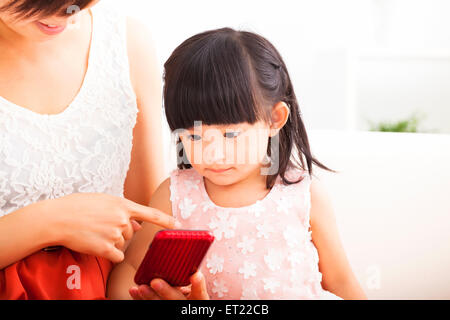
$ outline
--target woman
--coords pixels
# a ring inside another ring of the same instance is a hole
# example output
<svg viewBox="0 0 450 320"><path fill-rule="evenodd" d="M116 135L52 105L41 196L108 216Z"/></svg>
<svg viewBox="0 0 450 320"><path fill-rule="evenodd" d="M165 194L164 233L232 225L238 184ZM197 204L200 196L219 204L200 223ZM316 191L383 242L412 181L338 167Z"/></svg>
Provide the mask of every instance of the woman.
<svg viewBox="0 0 450 320"><path fill-rule="evenodd" d="M0 299L105 299L107 279L113 263L121 262L127 242L141 226L135 221L147 221L168 228L173 227L175 222L160 211L147 207L151 195L163 178L161 123L161 84L154 51L145 29L134 21L122 19L105 3L89 0L68 1L64 0L0 0ZM169 297L176 289L166 288L157 297Z"/></svg>

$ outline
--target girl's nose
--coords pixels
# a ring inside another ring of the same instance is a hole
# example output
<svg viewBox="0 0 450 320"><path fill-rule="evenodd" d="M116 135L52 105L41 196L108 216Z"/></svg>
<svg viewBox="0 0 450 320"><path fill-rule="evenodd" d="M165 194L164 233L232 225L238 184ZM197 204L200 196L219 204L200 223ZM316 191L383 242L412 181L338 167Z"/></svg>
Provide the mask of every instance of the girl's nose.
<svg viewBox="0 0 450 320"><path fill-rule="evenodd" d="M207 146L204 151L204 159L206 163L206 164L210 165L211 164L223 164L225 159L226 159L225 148L224 142L221 140L217 140L219 141L215 141Z"/></svg>

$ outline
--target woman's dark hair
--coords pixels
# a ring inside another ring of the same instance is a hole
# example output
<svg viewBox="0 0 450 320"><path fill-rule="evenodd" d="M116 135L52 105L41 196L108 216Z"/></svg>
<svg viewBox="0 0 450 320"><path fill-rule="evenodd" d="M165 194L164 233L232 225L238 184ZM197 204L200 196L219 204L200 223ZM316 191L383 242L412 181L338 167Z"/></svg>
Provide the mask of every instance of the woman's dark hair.
<svg viewBox="0 0 450 320"><path fill-rule="evenodd" d="M250 32L238 31L228 28L209 31L193 36L178 46L164 65L164 103L166 117L171 130L192 128L196 120L206 125L217 125L238 124L244 122L252 124L260 120L268 121L274 105L282 100L290 107L290 117L279 133L279 169L277 173L267 177L267 188L271 188L278 174L285 184L293 184L301 181L288 181L284 175L289 167L300 167L311 175L313 163L324 170L332 171L312 156L306 131L303 123L294 89L284 61L274 46L264 37ZM185 159L177 168L188 169L192 167L186 159L182 148L179 155ZM267 152L271 155L271 138Z"/></svg>
<svg viewBox="0 0 450 320"><path fill-rule="evenodd" d="M74 13L85 8L95 0L10 0L4 5L0 7L0 11L11 11L19 19L24 19L34 17L46 17L54 15L64 16L73 14Z"/></svg>

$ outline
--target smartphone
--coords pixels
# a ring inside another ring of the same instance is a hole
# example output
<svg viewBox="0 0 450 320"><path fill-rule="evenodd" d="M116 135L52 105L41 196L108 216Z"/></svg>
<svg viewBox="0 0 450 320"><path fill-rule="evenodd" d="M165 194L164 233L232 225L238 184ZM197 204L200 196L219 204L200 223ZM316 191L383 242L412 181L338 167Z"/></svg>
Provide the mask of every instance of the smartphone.
<svg viewBox="0 0 450 320"><path fill-rule="evenodd" d="M161 230L155 236L142 262L139 267L134 279L135 283L139 285L144 284L149 285L152 280L156 278L161 278L174 287L186 286L190 284L190 278L199 268L207 252L214 240L214 237L211 232L203 230Z"/></svg>

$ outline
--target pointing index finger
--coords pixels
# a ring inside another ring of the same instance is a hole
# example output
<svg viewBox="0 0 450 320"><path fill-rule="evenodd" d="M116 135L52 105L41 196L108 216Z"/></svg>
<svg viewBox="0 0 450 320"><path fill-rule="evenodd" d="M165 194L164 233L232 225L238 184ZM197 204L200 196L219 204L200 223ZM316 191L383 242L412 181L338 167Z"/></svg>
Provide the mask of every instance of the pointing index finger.
<svg viewBox="0 0 450 320"><path fill-rule="evenodd" d="M143 221L158 225L164 228L169 229L174 229L177 224L176 220L172 216L165 213L159 210L154 208L141 205L134 202L126 199L128 205L131 212L129 217L141 221Z"/></svg>

